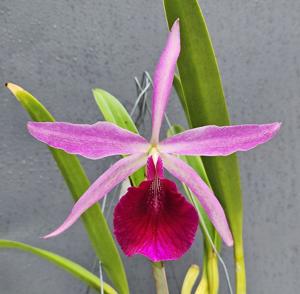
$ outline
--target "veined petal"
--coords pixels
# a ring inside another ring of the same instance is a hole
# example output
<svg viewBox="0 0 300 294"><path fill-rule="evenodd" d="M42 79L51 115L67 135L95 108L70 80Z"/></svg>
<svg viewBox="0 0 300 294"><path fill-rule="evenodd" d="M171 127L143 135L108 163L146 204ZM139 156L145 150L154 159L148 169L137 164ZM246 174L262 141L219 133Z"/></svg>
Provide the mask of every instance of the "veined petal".
<svg viewBox="0 0 300 294"><path fill-rule="evenodd" d="M133 187L129 188L127 193L123 196L117 205L114 212L114 232L121 247L127 256L131 256L137 254L141 254L147 257L154 262L165 260L172 260L180 258L192 245L199 222L197 213L194 207L189 203L185 199L178 191L175 184L169 180L156 177L154 180L143 181L139 187Z"/></svg>
<svg viewBox="0 0 300 294"><path fill-rule="evenodd" d="M223 156L228 155L238 151L246 151L266 142L273 138L279 129L281 124L276 122L277 123L265 124L254 124L230 126L206 126L188 130L163 140L159 145L159 150L164 153L170 153L182 155Z"/></svg>
<svg viewBox="0 0 300 294"><path fill-rule="evenodd" d="M63 224L54 231L43 238L48 238L56 236L60 234L70 227L86 210L98 201L113 189L117 185L141 167L146 164L147 156L146 154L136 154L124 158L118 161L102 174L88 189L75 204L71 212Z"/></svg>
<svg viewBox="0 0 300 294"><path fill-rule="evenodd" d="M180 52L180 40L179 19L173 25L170 32L164 49L161 55L158 63L155 70L153 82L152 110L152 136L151 143L157 144L159 140L159 135L164 113L166 108L172 86L175 71L176 67L176 63Z"/></svg>
<svg viewBox="0 0 300 294"><path fill-rule="evenodd" d="M38 140L47 144L52 147L60 149L72 154L78 154L91 159L99 159L107 156L140 153L145 153L149 147L149 143L141 136L121 128L112 123L106 122L98 122L92 125L84 124L74 124L62 122L28 122L28 129L30 134Z"/></svg>
<svg viewBox="0 0 300 294"><path fill-rule="evenodd" d="M187 185L192 192L196 195L211 221L220 235L224 241L228 246L232 246L233 242L232 235L228 225L226 217L224 211L219 202L212 191L192 168L184 162L178 158L174 156L166 154L161 154L164 166L167 170L182 182Z"/></svg>

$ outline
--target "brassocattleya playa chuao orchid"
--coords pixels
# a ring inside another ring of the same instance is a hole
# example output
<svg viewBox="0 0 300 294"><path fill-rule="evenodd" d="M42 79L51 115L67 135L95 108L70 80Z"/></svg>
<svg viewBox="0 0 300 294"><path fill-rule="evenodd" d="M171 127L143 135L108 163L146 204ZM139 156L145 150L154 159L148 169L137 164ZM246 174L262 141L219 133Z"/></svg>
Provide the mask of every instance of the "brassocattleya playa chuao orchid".
<svg viewBox="0 0 300 294"><path fill-rule="evenodd" d="M196 195L208 216L225 243L230 247L234 242L223 210L218 200L210 189L192 168L175 155L210 156L225 156L238 151L246 151L270 140L276 133L280 127L279 123L255 125L220 126L208 126L191 129L159 142L159 135L162 122L172 85L178 57L180 53L180 40L179 21L176 21L172 28L154 74L152 105L152 136L149 142L141 136L128 131L108 122L98 122L92 125L80 124L74 124L62 122L46 123L28 122L28 129L31 135L52 147L61 149L72 154L77 154L92 159L98 159L114 155L128 155L124 158L119 160L100 176L80 198L63 224L44 238L52 237L58 235L67 229L90 207L102 198L121 182L143 166L147 165L147 179L141 183L139 187L131 187L116 206L114 214L114 231L117 239L125 253L129 256L136 254L143 254L153 261L177 259L187 251L193 242L199 221L196 211L178 191L175 184L164 177L163 172L164 168L186 185Z"/></svg>

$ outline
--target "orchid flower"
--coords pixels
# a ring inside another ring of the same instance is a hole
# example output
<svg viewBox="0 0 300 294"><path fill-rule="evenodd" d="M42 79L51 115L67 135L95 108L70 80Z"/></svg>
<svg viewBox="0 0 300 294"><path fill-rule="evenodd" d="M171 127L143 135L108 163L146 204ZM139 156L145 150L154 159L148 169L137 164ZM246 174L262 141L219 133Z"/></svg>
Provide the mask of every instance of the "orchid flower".
<svg viewBox="0 0 300 294"><path fill-rule="evenodd" d="M114 155L126 155L107 170L94 182L76 203L71 212L62 225L43 238L53 237L60 234L70 227L86 210L101 199L117 185L143 166L147 166L147 179L141 183L139 187L130 187L125 195L121 199L114 210L114 232L119 243L126 255L142 254L153 261L170 260L179 258L188 250L194 239L199 221L195 208L178 192L175 183L164 177L163 172L164 168L188 187L196 196L213 224L225 243L229 246L233 246L233 239L223 209L213 192L190 166L177 157L177 155L208 156L225 156L238 151L247 151L270 140L280 128L280 124L276 123L256 125L216 126L207 126L191 129L161 141L159 139L160 130L171 89L177 62L180 52L180 39L179 20L174 23L155 71L153 85L152 108L152 136L150 142L138 134L128 131L108 122L98 122L92 125L60 122L28 122L29 133L38 140L56 148L94 160Z"/></svg>

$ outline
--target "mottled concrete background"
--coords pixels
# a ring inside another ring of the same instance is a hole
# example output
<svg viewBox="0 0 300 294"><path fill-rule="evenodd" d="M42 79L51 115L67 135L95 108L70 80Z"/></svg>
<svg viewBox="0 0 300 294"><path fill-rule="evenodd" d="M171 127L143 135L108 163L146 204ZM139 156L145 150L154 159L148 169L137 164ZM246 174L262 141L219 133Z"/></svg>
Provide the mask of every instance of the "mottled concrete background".
<svg viewBox="0 0 300 294"><path fill-rule="evenodd" d="M45 146L35 141L26 133L25 126L28 116L4 86L4 82L12 81L21 85L38 97L59 120L77 122L94 122L100 118L91 94L91 88L99 86L109 91L121 99L128 109L132 107L135 95L134 75L140 76L144 70L152 71L163 45L167 31L161 1L134 0L112 1L96 0L84 1L0 0L0 85L0 137L0 228L1 238L18 240L46 248L75 260L88 268L93 268L94 257L82 226L79 222L59 238L44 241L37 238L60 224L71 207L70 197L63 181ZM249 293L298 294L300 285L299 232L300 99L300 0L235 1L227 0L203 1L202 5L212 37L219 63L233 123L244 123L282 121L284 126L278 137L269 143L245 154L240 154L241 170L244 192L245 218L245 243ZM0 294L86 293L85 285L51 265L35 257L20 252L0 250ZM149 264L142 257L124 258L133 293L154 293ZM177 263L167 263L171 293L177 293L188 265L199 262L200 240L187 255ZM92 181L110 164L110 160L94 161L82 160ZM174 95L168 110L172 121L184 123L184 118ZM226 248L223 253L226 262L232 269L231 250ZM228 293L221 269L222 287L220 293Z"/></svg>

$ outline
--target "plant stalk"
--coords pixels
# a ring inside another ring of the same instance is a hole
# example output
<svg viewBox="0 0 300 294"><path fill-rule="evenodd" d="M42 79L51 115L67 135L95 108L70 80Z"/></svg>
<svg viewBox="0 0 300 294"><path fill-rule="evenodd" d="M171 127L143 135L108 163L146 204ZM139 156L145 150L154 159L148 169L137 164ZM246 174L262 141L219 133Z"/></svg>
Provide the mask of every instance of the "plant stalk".
<svg viewBox="0 0 300 294"><path fill-rule="evenodd" d="M168 285L166 276L165 269L163 262L153 262L152 265L153 276L154 278L156 290L156 294L169 294Z"/></svg>
<svg viewBox="0 0 300 294"><path fill-rule="evenodd" d="M236 294L246 294L246 274L244 257L243 242L242 238L238 241L240 242L235 242L235 246L234 251L235 259L236 279Z"/></svg>

